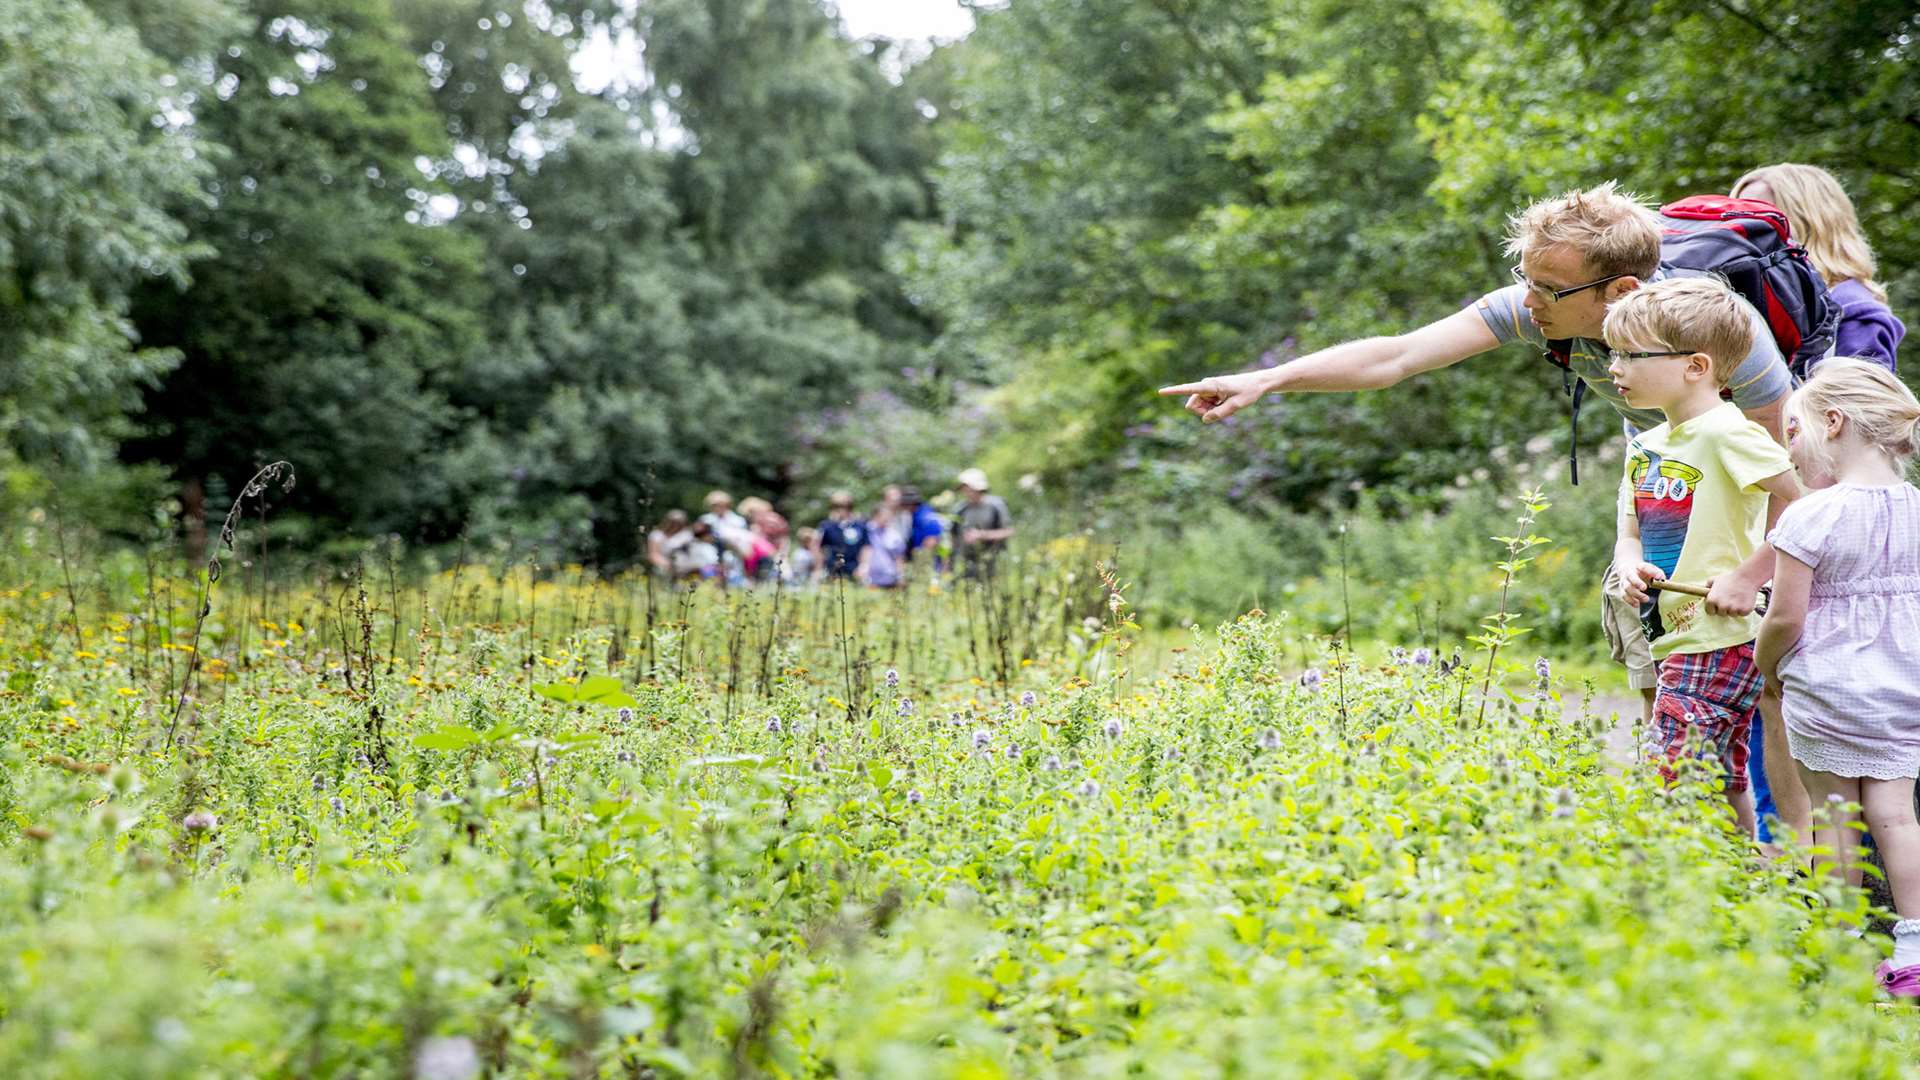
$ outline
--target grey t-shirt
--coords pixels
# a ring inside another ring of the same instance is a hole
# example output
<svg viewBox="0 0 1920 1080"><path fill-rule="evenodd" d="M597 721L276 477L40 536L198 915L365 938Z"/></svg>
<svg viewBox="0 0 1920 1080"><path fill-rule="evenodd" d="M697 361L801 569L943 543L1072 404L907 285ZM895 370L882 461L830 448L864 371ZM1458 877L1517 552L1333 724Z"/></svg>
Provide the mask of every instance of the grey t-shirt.
<svg viewBox="0 0 1920 1080"><path fill-rule="evenodd" d="M964 542L964 531L970 529L990 530L1005 528L1011 524L1011 516L1004 499L988 493L978 503L967 501L958 512L959 529L957 535L962 556L970 559L1004 546L1005 540L991 540L969 545Z"/></svg>
<svg viewBox="0 0 1920 1080"><path fill-rule="evenodd" d="M1754 324L1755 342L1752 350L1736 369L1727 386L1734 404L1742 410L1754 410L1782 400L1793 390L1793 378L1761 314L1740 298ZM1571 344L1570 366L1574 375L1587 383L1588 392L1606 400L1623 419L1631 436L1666 422L1659 410L1637 409L1628 405L1615 387L1607 370L1609 363L1605 341L1576 337ZM1487 326L1502 344L1520 339L1544 350L1548 340L1523 306L1526 286L1514 284L1486 294L1475 305ZM1654 281L1666 276L1664 270L1654 276Z"/></svg>

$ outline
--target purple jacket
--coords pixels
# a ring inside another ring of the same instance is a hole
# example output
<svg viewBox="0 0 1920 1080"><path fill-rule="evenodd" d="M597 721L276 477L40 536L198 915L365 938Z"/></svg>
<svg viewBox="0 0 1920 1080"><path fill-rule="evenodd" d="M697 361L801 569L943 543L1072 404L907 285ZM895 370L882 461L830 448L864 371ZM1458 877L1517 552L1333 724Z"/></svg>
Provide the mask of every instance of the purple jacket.
<svg viewBox="0 0 1920 1080"><path fill-rule="evenodd" d="M1906 329L1886 304L1879 302L1860 282L1849 280L1831 289L1831 295L1840 308L1841 316L1837 330L1835 355L1860 357L1879 363L1891 370L1897 370L1897 351Z"/></svg>

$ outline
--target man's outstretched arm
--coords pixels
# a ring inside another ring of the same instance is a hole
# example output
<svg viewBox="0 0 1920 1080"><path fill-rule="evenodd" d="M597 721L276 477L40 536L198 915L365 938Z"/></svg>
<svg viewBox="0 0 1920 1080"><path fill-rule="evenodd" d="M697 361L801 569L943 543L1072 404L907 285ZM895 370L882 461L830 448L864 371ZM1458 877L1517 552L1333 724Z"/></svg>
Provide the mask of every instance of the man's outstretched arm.
<svg viewBox="0 0 1920 1080"><path fill-rule="evenodd" d="M1185 407L1208 423L1224 419L1270 392L1335 392L1368 390L1389 387L1413 375L1447 366L1496 347L1500 342L1476 308L1470 307L1403 335L1356 340L1324 349L1271 369L1219 376L1160 389L1162 396L1187 395Z"/></svg>

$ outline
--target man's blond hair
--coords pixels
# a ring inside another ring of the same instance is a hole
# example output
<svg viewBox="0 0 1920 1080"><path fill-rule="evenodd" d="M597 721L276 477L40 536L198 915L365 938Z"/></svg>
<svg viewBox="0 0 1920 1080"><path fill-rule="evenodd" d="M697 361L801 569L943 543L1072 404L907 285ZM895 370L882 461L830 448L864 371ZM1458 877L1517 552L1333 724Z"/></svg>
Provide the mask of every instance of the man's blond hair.
<svg viewBox="0 0 1920 1080"><path fill-rule="evenodd" d="M1661 226L1659 217L1641 196L1619 190L1613 180L1583 191L1578 190L1536 202L1510 218L1506 253L1515 259L1550 248L1565 248L1581 254L1595 278L1631 274L1643 280L1650 278L1659 267Z"/></svg>
<svg viewBox="0 0 1920 1080"><path fill-rule="evenodd" d="M1717 386L1725 386L1754 347L1755 331L1745 303L1720 279L1709 277L1687 277L1657 281L1634 290L1608 308L1602 335L1611 347L1627 351L1679 351L1704 353L1710 358L1712 375Z"/></svg>

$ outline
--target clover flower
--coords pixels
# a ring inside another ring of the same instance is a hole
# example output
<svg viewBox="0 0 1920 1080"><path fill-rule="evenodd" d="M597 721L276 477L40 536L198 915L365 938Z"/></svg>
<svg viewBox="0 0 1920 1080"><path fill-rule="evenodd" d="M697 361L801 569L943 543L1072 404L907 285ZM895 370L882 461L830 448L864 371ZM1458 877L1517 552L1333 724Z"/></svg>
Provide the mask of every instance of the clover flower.
<svg viewBox="0 0 1920 1080"><path fill-rule="evenodd" d="M414 1080L470 1080L479 1075L482 1065L477 1049L472 1041L464 1037L436 1037L424 1040L414 1059Z"/></svg>

